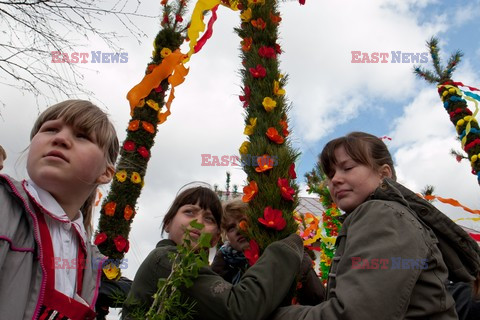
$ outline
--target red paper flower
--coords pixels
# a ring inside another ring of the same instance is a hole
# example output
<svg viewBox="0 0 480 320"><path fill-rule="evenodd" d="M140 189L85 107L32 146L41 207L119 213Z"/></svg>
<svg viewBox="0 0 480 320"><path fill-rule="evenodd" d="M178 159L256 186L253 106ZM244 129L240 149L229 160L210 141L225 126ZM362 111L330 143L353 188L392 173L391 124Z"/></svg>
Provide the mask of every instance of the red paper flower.
<svg viewBox="0 0 480 320"><path fill-rule="evenodd" d="M278 131L273 127L269 127L266 133L266 134L269 139L274 142L278 144L282 144L284 142L284 138L283 137L279 135Z"/></svg>
<svg viewBox="0 0 480 320"><path fill-rule="evenodd" d="M281 54L282 52L282 50L279 44L275 44L275 49L277 54Z"/></svg>
<svg viewBox="0 0 480 320"><path fill-rule="evenodd" d="M281 195L285 200L293 201L293 197L292 197L295 192L296 191L292 188L290 186L287 179L285 178L279 178L277 182L278 186L280 187Z"/></svg>
<svg viewBox="0 0 480 320"><path fill-rule="evenodd" d="M104 208L105 212L105 214L109 216L113 216L115 212L116 207L116 203L114 202L110 202L106 204L105 204Z"/></svg>
<svg viewBox="0 0 480 320"><path fill-rule="evenodd" d="M182 16L177 14L175 18L177 22L183 22L183 20Z"/></svg>
<svg viewBox="0 0 480 320"><path fill-rule="evenodd" d="M148 150L143 146L142 146L137 149L138 152L143 158L148 159L150 155Z"/></svg>
<svg viewBox="0 0 480 320"><path fill-rule="evenodd" d="M135 143L131 141L125 141L123 145L124 150L125 150L130 152L135 150Z"/></svg>
<svg viewBox="0 0 480 320"><path fill-rule="evenodd" d="M254 78L264 78L266 75L266 69L261 65L259 64L255 67L257 68L249 68L249 71Z"/></svg>
<svg viewBox="0 0 480 320"><path fill-rule="evenodd" d="M248 106L250 99L251 91L248 85L244 89L244 96L239 96L240 101L244 102L243 103L243 107L246 108Z"/></svg>
<svg viewBox="0 0 480 320"><path fill-rule="evenodd" d="M244 250L244 254L247 259L250 266L254 265L257 261L259 258L259 247L255 240L250 240L248 249Z"/></svg>
<svg viewBox="0 0 480 320"><path fill-rule="evenodd" d="M279 231L283 230L286 226L286 220L283 218L282 211L277 209L274 209L269 206L264 209L264 217L262 217L258 218L258 221L262 224L269 228L272 228L278 231Z"/></svg>
<svg viewBox="0 0 480 320"><path fill-rule="evenodd" d="M289 168L289 171L288 172L291 179L296 179L297 175L296 177L295 166L295 165L293 162Z"/></svg>
<svg viewBox="0 0 480 320"><path fill-rule="evenodd" d="M263 57L264 58L275 58L276 56L276 52L274 48L266 46L263 46L259 48L258 52L259 56Z"/></svg>
<svg viewBox="0 0 480 320"><path fill-rule="evenodd" d="M106 241L107 237L106 233L103 232L98 234L95 237L94 244L97 245L97 246L105 241Z"/></svg>
<svg viewBox="0 0 480 320"><path fill-rule="evenodd" d="M305 5L305 0L299 0L300 5Z"/></svg>
<svg viewBox="0 0 480 320"><path fill-rule="evenodd" d="M127 240L123 237L124 236L118 235L114 240L115 245L118 252L128 252L129 248L129 245L128 240Z"/></svg>
<svg viewBox="0 0 480 320"><path fill-rule="evenodd" d="M244 196L242 197L242 201L246 203L247 203L252 200L254 196L258 193L258 188L257 183L253 180L251 181L250 181L249 185L245 186L243 189Z"/></svg>
<svg viewBox="0 0 480 320"><path fill-rule="evenodd" d="M124 217L126 221L127 219L127 221L131 219L131 218L134 213L134 211L130 205L126 205L125 209L124 210Z"/></svg>

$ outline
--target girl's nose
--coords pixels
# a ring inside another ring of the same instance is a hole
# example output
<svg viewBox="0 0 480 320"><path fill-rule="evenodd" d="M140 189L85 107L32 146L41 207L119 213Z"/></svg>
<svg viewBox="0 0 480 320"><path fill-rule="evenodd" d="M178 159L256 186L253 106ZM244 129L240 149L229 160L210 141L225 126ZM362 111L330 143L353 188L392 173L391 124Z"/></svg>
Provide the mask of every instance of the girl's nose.
<svg viewBox="0 0 480 320"><path fill-rule="evenodd" d="M59 145L68 148L70 148L72 144L72 134L69 129L65 128L56 133L53 138L53 144L55 145Z"/></svg>

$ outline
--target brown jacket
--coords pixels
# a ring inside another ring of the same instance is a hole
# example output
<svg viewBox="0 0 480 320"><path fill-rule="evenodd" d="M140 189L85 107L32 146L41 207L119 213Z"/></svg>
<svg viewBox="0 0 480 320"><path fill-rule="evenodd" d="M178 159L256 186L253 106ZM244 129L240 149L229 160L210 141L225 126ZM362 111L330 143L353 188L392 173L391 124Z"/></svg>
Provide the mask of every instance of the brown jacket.
<svg viewBox="0 0 480 320"><path fill-rule="evenodd" d="M417 319L448 320L457 319L453 299L446 289L447 278L473 280L473 274L478 273L480 264L478 246L474 246L465 232L429 203L421 199L412 192L394 181L386 179L369 199L347 215L336 242L337 249L332 263L327 290L327 301L313 307L303 306L293 306L281 308L273 315L272 319L332 320L337 319L374 320Z"/></svg>

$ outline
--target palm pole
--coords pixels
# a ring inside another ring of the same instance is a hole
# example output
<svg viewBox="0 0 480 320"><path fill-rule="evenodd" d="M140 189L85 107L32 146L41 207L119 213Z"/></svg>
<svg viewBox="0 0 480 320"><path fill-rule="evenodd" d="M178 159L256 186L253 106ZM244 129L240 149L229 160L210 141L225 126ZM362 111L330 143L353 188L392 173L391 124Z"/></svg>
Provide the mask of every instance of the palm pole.
<svg viewBox="0 0 480 320"><path fill-rule="evenodd" d="M427 44L432 58L434 70L433 72L419 67L415 67L415 73L420 77L424 78L427 82L432 83L437 85L439 94L446 112L449 114L450 120L455 127L458 137L461 142L462 149L466 152L471 163L472 173L477 176L478 183L480 184L480 132L478 123L475 117L478 111L478 100L480 100L480 96L471 92L480 90L470 87L464 85L460 82L454 82L452 79L452 74L456 68L463 54L459 51L451 55L445 68L442 67L439 57L438 40L433 37ZM473 112L468 108L466 99L472 101L476 106L476 110ZM463 91L458 87L467 87L470 91Z"/></svg>

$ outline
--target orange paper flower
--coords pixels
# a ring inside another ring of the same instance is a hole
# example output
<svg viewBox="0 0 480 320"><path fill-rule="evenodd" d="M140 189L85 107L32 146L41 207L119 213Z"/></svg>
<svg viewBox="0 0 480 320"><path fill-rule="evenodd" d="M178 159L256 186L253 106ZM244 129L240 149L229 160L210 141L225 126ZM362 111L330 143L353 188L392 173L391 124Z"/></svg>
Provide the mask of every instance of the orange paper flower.
<svg viewBox="0 0 480 320"><path fill-rule="evenodd" d="M152 124L148 122L142 121L142 126L144 130L152 134L155 132L155 128Z"/></svg>
<svg viewBox="0 0 480 320"><path fill-rule="evenodd" d="M126 206L124 210L124 217L126 221L130 220L134 212L134 211L131 206L127 205Z"/></svg>
<svg viewBox="0 0 480 320"><path fill-rule="evenodd" d="M246 221L247 220L243 220L239 222L238 227L243 231L247 231L248 227L248 225Z"/></svg>
<svg viewBox="0 0 480 320"><path fill-rule="evenodd" d="M266 134L269 139L274 142L278 144L282 144L284 142L284 138L283 137L279 135L278 131L273 127L269 127L266 133Z"/></svg>
<svg viewBox="0 0 480 320"><path fill-rule="evenodd" d="M274 164L274 159L268 155L266 154L261 157L259 157L257 158L258 166L255 170L257 172L264 172L272 169Z"/></svg>
<svg viewBox="0 0 480 320"><path fill-rule="evenodd" d="M258 188L257 184L253 179L248 185L243 188L244 196L242 197L242 201L246 203L250 202L255 196L258 192Z"/></svg>
<svg viewBox="0 0 480 320"><path fill-rule="evenodd" d="M129 131L134 131L138 130L140 122L140 120L134 120L130 121L128 128Z"/></svg>
<svg viewBox="0 0 480 320"><path fill-rule="evenodd" d="M279 121L280 126L281 124L283 136L286 137L289 135L288 126L288 122L287 124L286 120L283 120Z"/></svg>
<svg viewBox="0 0 480 320"><path fill-rule="evenodd" d="M264 30L266 28L266 24L264 20L261 18L259 18L255 20L251 20L251 22L252 26L260 30Z"/></svg>
<svg viewBox="0 0 480 320"><path fill-rule="evenodd" d="M115 212L116 207L116 203L114 202L110 202L106 204L105 204L104 208L105 212L105 214L109 216L113 216Z"/></svg>
<svg viewBox="0 0 480 320"><path fill-rule="evenodd" d="M252 39L251 37L247 37L243 39L241 43L242 47L242 50L246 52L248 52L251 48L252 43Z"/></svg>
<svg viewBox="0 0 480 320"><path fill-rule="evenodd" d="M274 15L271 11L270 13L270 17L271 21L275 24L277 24L282 21L282 18L278 15Z"/></svg>

